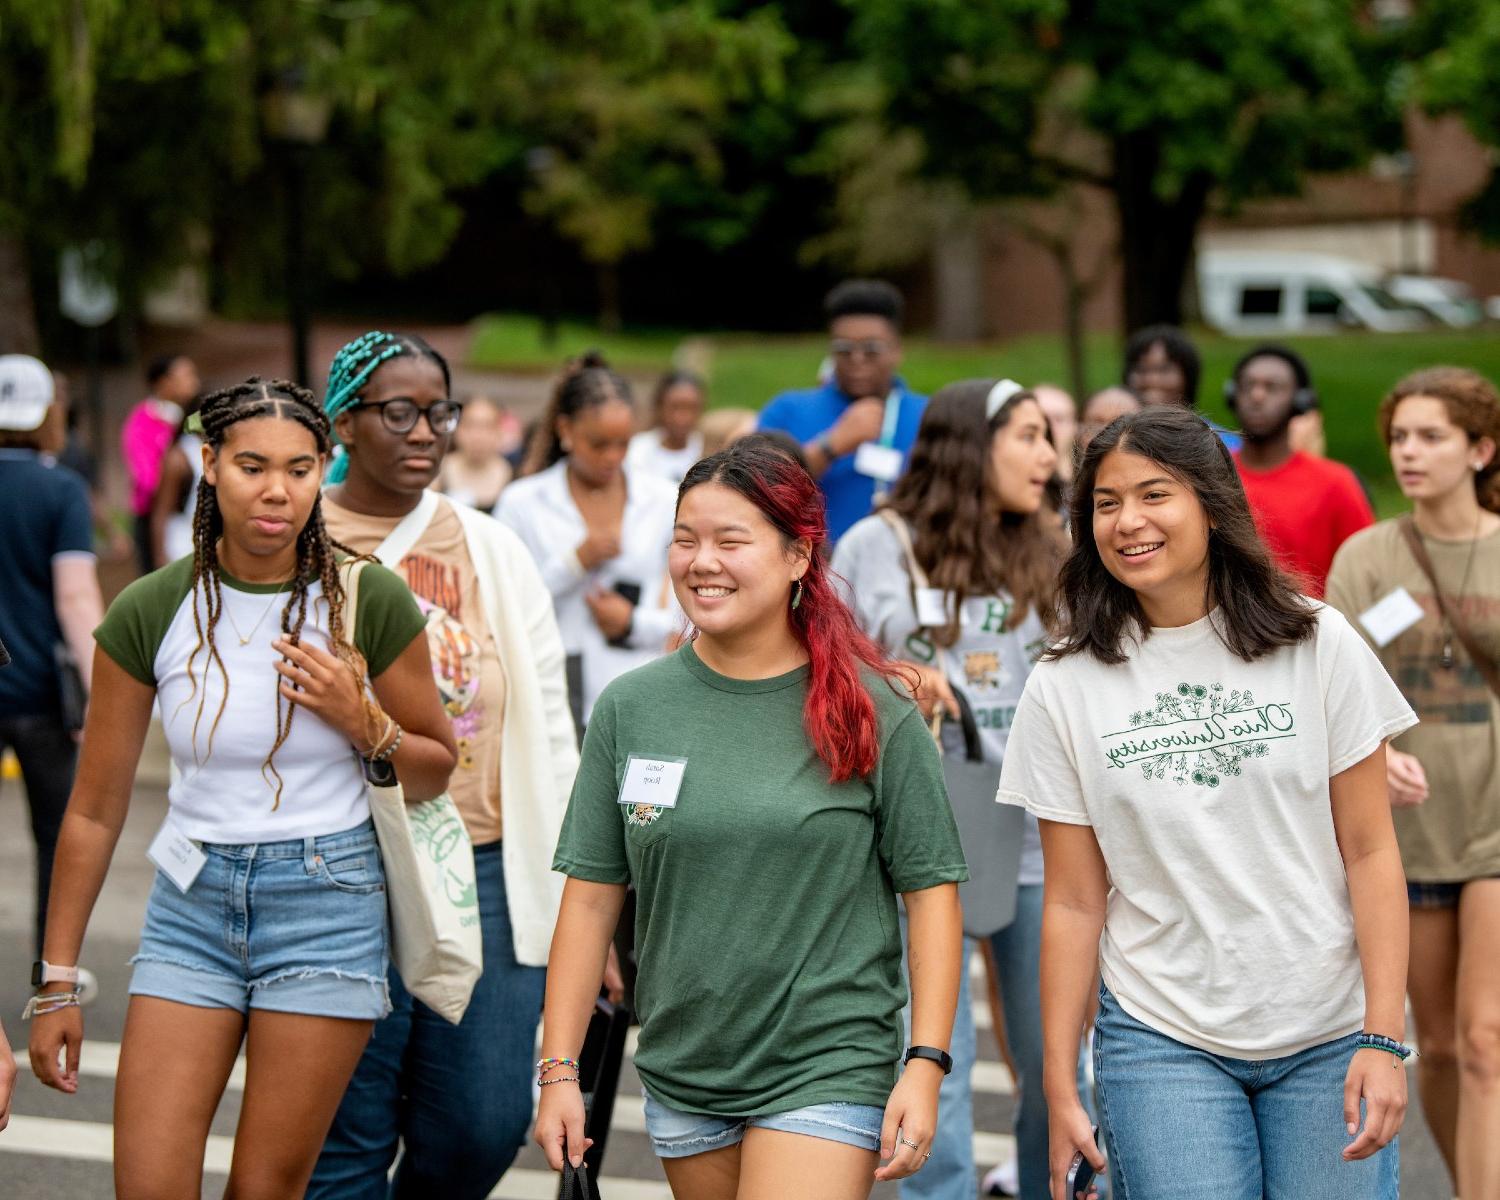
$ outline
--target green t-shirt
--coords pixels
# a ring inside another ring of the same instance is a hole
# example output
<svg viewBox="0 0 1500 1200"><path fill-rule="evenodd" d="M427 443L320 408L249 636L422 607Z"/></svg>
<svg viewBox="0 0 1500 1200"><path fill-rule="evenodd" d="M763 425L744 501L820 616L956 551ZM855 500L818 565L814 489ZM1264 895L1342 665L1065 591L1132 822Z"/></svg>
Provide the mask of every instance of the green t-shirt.
<svg viewBox="0 0 1500 1200"><path fill-rule="evenodd" d="M906 996L895 894L965 880L967 873L935 746L914 705L877 680L870 683L879 719L881 755L868 778L833 785L802 724L808 667L762 681L727 678L707 668L689 645L609 684L593 711L553 868L577 878L604 883L633 882L637 890L638 1009L643 1024L635 1064L652 1097L674 1109L730 1116L774 1113L829 1101L883 1106L894 1083L903 1043L901 1012ZM686 761L675 806L643 811L617 803L632 756Z"/></svg>

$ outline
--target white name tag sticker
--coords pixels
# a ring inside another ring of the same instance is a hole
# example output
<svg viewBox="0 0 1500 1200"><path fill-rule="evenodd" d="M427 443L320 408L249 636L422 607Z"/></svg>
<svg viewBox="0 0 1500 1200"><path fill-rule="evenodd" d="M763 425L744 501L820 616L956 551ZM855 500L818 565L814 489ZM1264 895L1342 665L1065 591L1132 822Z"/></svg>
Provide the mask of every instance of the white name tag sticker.
<svg viewBox="0 0 1500 1200"><path fill-rule="evenodd" d="M198 845L173 825L169 816L148 847L147 856L183 893L187 893L206 862L206 856Z"/></svg>
<svg viewBox="0 0 1500 1200"><path fill-rule="evenodd" d="M930 628L945 628L951 619L948 603L948 593L941 589L927 587L915 589L915 601L917 621L920 626Z"/></svg>
<svg viewBox="0 0 1500 1200"><path fill-rule="evenodd" d="M627 806L647 805L657 808L675 808L686 765L686 760L666 757L649 757L632 755L628 758L625 775L618 802Z"/></svg>
<svg viewBox="0 0 1500 1200"><path fill-rule="evenodd" d="M1426 612L1404 587L1398 587L1357 617L1360 623L1379 647L1384 647L1423 618Z"/></svg>
<svg viewBox="0 0 1500 1200"><path fill-rule="evenodd" d="M894 483L903 471L904 455L899 449L874 442L865 442L857 448L853 467L857 473L884 483Z"/></svg>

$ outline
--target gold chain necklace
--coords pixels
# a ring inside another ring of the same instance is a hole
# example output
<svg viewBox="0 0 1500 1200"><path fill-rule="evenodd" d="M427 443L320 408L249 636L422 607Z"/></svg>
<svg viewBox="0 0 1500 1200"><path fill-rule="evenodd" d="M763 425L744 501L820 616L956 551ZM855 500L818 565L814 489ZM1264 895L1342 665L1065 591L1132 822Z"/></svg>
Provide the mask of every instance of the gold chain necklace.
<svg viewBox="0 0 1500 1200"><path fill-rule="evenodd" d="M234 619L231 606L225 604L224 610L230 621L232 627L241 647L248 645L274 606L278 598L284 594L291 581L284 583L272 596L270 601L248 634L242 634Z"/></svg>

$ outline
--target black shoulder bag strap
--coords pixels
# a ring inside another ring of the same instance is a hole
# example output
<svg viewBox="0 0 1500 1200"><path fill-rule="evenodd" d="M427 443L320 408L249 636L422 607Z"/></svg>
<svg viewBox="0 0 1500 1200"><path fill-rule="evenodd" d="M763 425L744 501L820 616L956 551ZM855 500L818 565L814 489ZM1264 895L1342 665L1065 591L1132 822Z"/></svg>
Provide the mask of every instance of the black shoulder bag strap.
<svg viewBox="0 0 1500 1200"><path fill-rule="evenodd" d="M1398 524L1412 555L1431 585L1436 603L1442 616L1495 696L1500 699L1500 667L1478 644L1471 632L1445 598L1438 582L1433 564L1411 516L1407 514L1399 518Z"/></svg>

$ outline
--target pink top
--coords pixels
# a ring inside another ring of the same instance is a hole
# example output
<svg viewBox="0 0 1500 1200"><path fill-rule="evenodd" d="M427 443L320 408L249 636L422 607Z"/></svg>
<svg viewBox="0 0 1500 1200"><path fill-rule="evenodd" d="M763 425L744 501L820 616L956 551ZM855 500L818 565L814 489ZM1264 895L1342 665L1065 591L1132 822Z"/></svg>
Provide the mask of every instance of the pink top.
<svg viewBox="0 0 1500 1200"><path fill-rule="evenodd" d="M149 397L133 407L122 427L121 442L124 460L132 482L132 510L137 516L149 513L158 484L163 460L177 433L178 419L168 419L162 410L176 409L174 405Z"/></svg>

